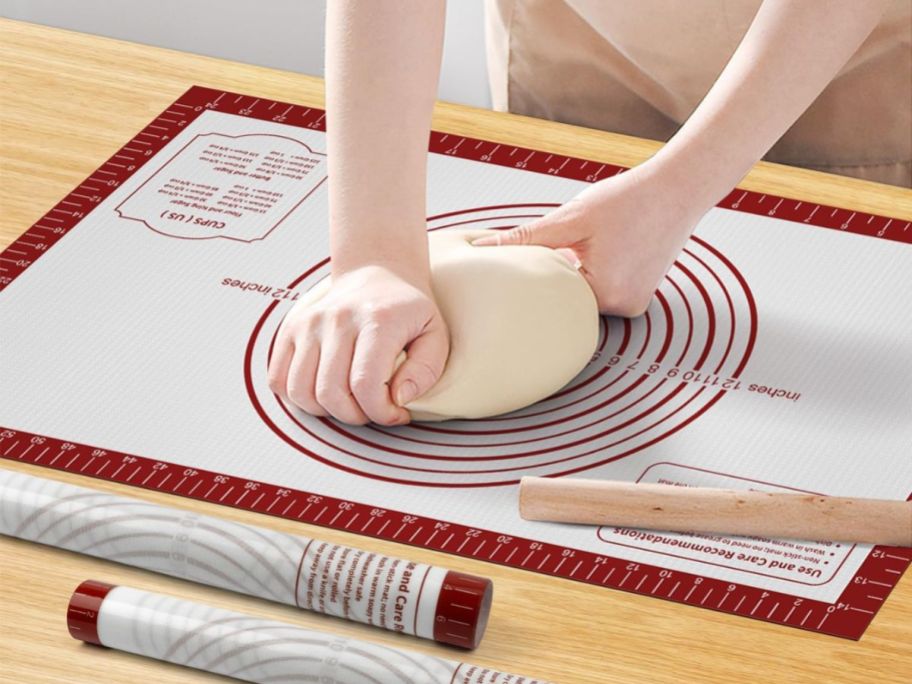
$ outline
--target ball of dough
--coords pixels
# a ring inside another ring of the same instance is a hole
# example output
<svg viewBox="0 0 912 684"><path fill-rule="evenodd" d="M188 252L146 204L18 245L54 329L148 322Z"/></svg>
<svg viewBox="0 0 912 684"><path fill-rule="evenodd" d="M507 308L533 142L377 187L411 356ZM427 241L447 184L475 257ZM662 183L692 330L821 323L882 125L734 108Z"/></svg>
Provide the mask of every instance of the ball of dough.
<svg viewBox="0 0 912 684"><path fill-rule="evenodd" d="M442 376L427 393L406 405L414 421L484 418L520 409L546 398L563 387L585 367L597 347L599 328L599 314L595 296L585 279L565 258L549 247L527 245L491 247L474 247L471 241L493 231L445 230L428 233L433 294L450 331L450 353ZM315 288L328 287L328 279Z"/></svg>

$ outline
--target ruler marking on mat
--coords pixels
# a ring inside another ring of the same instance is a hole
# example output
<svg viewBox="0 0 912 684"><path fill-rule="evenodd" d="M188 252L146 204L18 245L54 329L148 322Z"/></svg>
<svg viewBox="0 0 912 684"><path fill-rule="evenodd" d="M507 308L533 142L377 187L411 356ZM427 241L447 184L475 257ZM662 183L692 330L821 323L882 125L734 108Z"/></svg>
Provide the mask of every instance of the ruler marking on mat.
<svg viewBox="0 0 912 684"><path fill-rule="evenodd" d="M564 549L530 539L511 538L509 551L494 530L470 530L448 521L425 518L408 533L400 523L390 528L391 518L402 512L390 512L375 524L371 506L353 504L344 518L337 512L326 514L340 502L299 490L279 490L269 483L257 483L261 489L255 496L230 476L199 471L110 451L102 458L93 457L92 447L74 446L49 437L42 448L32 448L26 432L0 430L1 456L99 477L103 470L105 479L150 487L212 502L231 503L252 510L365 533L387 539L399 537L412 543L603 586L619 586L633 592L701 605L743 615L752 609L758 618L785 624L796 624L842 636L859 637L883 598L896 584L909 560L900 552L874 547L856 572L856 577L877 578L861 584L848 583L838 602L849 610L835 610L831 604L774 592L763 592L747 585L732 591L730 583L681 572L643 564L629 570L627 560L602 556L579 549ZM299 129L321 129L326 113L318 109L196 87L174 102L29 229L0 259L0 290L17 277L148 162L158 163L157 151L174 144L186 127L207 111L268 121L291 119ZM772 216L788 221L912 244L911 222L736 189L720 205L736 211ZM566 176L592 182L624 170L621 166L455 135L433 133L431 140L432 151L505 168L519 168L526 172ZM159 479L151 475L163 466L168 468ZM444 537L436 533L452 525Z"/></svg>

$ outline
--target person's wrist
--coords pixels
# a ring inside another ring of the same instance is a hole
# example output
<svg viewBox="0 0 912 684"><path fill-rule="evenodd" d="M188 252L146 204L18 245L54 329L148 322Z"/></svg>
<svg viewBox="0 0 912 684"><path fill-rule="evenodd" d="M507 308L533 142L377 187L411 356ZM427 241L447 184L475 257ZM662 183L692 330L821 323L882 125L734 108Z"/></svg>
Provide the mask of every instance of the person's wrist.
<svg viewBox="0 0 912 684"><path fill-rule="evenodd" d="M669 191L668 200L679 203L683 209L696 213L698 218L724 198L742 179L750 168L750 163L723 141L711 139L704 135L691 132L685 135L683 129L652 157L641 165L646 173L657 179L658 183Z"/></svg>
<svg viewBox="0 0 912 684"><path fill-rule="evenodd" d="M697 222L714 204L702 178L688 170L686 165L675 160L661 159L653 157L628 171L631 175L629 180L643 198L642 211L651 217L641 224L653 230L651 239L663 244L678 244L688 236Z"/></svg>
<svg viewBox="0 0 912 684"><path fill-rule="evenodd" d="M355 253L345 250L343 254L333 255L331 263L331 271L334 277L339 278L356 273L363 273L369 276L384 274L396 277L427 293L431 293L429 260L427 250L404 248L398 251L391 251L388 244L376 249L360 249Z"/></svg>

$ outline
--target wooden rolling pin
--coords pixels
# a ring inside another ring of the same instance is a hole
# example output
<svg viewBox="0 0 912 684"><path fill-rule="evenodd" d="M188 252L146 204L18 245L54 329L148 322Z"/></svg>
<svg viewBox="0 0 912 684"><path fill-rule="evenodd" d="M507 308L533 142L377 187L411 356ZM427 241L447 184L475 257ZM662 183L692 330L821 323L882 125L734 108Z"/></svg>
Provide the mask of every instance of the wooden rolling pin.
<svg viewBox="0 0 912 684"><path fill-rule="evenodd" d="M868 543L895 546L912 546L912 501L901 501L822 496L811 494L747 491L628 482L524 477L520 486L520 516L527 520L577 523L680 532L693 532L745 536Z"/></svg>

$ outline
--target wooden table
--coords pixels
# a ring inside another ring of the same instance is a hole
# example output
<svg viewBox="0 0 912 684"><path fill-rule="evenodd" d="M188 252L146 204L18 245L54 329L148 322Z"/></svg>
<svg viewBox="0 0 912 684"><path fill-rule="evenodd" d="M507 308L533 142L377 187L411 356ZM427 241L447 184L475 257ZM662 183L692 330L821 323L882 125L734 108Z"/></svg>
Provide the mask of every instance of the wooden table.
<svg viewBox="0 0 912 684"><path fill-rule="evenodd" d="M495 606L484 644L473 654L459 654L440 646L113 564L16 540L0 537L0 680L14 682L158 682L220 681L215 677L129 655L81 645L68 636L63 620L70 591L87 577L130 584L321 629L411 648L568 684L600 682L728 682L760 679L795 683L901 681L900 673L912 671L912 579L906 575L859 643L442 554L1 460L1 466L286 531L313 535L493 577L497 588ZM3 80L0 115L0 247L7 245L190 85L197 84L314 106L322 106L322 82L315 78L0 19L0 55ZM628 165L642 161L659 146L655 142L441 103L433 125L440 130ZM742 187L912 220L912 191L769 164L759 164Z"/></svg>

